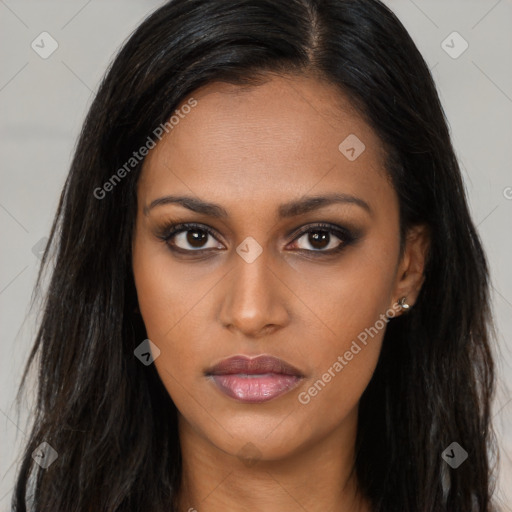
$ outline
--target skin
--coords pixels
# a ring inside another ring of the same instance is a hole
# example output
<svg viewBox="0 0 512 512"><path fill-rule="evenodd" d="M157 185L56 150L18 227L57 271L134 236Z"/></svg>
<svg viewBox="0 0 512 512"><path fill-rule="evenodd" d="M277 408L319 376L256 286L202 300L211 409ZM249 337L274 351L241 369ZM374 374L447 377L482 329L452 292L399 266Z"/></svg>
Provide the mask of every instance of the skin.
<svg viewBox="0 0 512 512"><path fill-rule="evenodd" d="M428 241L427 230L419 225L408 233L404 254L400 259L398 198L384 170L384 151L380 140L337 89L312 77L269 76L264 85L245 87L213 82L193 92L198 104L147 155L137 187L138 209L133 244L133 268L140 309L150 339L161 351L154 364L179 413L179 430L184 463L182 485L178 498L179 510L216 511L370 511L368 502L360 495L355 478L349 475L353 462L359 400L376 367L385 326L305 405L298 400L348 349L360 333L373 324L404 295L412 307L421 287ZM222 394L203 372L225 358L236 355L275 355L296 367L306 376L294 390L262 404L243 404ZM354 195L368 204L370 211L353 202L336 203L289 218L278 218L278 206L308 196L321 196L333 193ZM172 244L157 237L167 221L198 223L212 228L216 235L194 245L185 232L173 238L175 244L193 254L172 253ZM311 226L314 234L318 221L356 230L360 237L331 257L319 253L345 243L334 233L317 247L309 234L298 234L298 228ZM161 204L147 210L154 200L171 194L190 196L222 206L227 212L225 219L194 212L178 204ZM367 147L356 160L350 162L337 147L350 134L355 134ZM249 264L235 250L249 235L259 243L263 252Z"/></svg>

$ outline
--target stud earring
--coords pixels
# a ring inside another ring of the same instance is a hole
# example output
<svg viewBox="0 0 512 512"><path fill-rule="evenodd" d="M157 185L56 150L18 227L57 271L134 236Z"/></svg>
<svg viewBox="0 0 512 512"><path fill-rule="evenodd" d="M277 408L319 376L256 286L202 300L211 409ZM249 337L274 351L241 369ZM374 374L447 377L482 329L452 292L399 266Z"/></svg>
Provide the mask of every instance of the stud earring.
<svg viewBox="0 0 512 512"><path fill-rule="evenodd" d="M410 309L410 305L406 303L406 297L404 296L399 299L398 304L402 309L406 310Z"/></svg>

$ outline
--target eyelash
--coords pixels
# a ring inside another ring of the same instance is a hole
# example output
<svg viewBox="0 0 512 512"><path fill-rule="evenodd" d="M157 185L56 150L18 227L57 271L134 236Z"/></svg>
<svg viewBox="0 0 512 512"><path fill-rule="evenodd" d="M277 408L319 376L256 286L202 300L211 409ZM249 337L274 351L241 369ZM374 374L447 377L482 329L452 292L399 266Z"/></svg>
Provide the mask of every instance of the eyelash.
<svg viewBox="0 0 512 512"><path fill-rule="evenodd" d="M296 249L300 252L307 253L313 257L330 256L335 255L357 240L358 235L347 229L342 227L326 223L317 223L313 225L309 225L307 229L303 229L294 235L293 242L299 239L304 235L313 232L326 232L330 234L334 234L341 242L336 248L328 250L322 250ZM205 232L218 241L214 230L207 225L195 223L172 223L172 222L161 227L157 233L157 237L167 244L171 251L185 254L202 253L217 250L214 248L190 250L181 248L174 246L170 243L171 239L176 235L184 232L196 230Z"/></svg>

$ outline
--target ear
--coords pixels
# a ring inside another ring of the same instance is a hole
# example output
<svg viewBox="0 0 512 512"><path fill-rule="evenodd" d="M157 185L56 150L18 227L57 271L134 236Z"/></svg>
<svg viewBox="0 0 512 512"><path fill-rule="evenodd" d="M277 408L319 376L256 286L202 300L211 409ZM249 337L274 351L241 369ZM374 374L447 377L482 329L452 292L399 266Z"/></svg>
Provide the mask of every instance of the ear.
<svg viewBox="0 0 512 512"><path fill-rule="evenodd" d="M405 301L411 308L416 301L424 281L424 272L430 244L430 231L427 225L417 225L407 230L404 251L398 266L393 298L393 303L397 303L402 297L406 297Z"/></svg>

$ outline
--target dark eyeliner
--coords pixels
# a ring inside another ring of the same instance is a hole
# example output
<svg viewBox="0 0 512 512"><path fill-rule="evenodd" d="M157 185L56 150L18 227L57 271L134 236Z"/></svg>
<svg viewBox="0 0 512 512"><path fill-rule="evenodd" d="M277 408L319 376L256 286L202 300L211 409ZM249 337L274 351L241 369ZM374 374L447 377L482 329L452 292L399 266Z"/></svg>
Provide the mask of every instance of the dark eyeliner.
<svg viewBox="0 0 512 512"><path fill-rule="evenodd" d="M213 255L214 251L220 250L216 248L211 248L191 250L181 248L172 243L172 237L177 234L191 230L204 231L217 240L218 239L214 230L203 224L195 223L184 223L169 221L156 228L155 234L158 239L165 243L167 248L177 256L180 255L187 258L199 260L207 258Z"/></svg>
<svg viewBox="0 0 512 512"><path fill-rule="evenodd" d="M178 233L195 229L206 232L215 238L215 233L212 229L205 225L196 223L175 223L171 221L162 225L162 226L157 228L156 232L156 236L167 243L172 237L174 235Z"/></svg>
<svg viewBox="0 0 512 512"><path fill-rule="evenodd" d="M324 223L318 223L304 226L288 235L294 237L290 243L295 242L304 235L311 232L320 231L325 231L336 236L340 240L340 244L336 247L327 251L323 250L295 249L295 251L314 257L331 256L340 252L349 245L355 242L359 237L358 233L343 227L332 224ZM171 250L183 254L199 254L219 249L212 249L214 248L191 250L183 249L172 245L171 240L174 235L191 230L196 229L207 233L218 241L217 234L214 230L206 225L198 223L178 223L170 221L158 227L155 232L156 237L166 243Z"/></svg>
<svg viewBox="0 0 512 512"><path fill-rule="evenodd" d="M293 242L300 238L305 234L317 231L325 231L336 236L341 242L338 246L333 249L327 250L319 250L297 249L296 250L311 257L333 256L341 252L348 246L357 241L360 236L359 233L337 225L325 223L317 223L312 225L307 225L304 229L300 228L298 232L293 233Z"/></svg>

